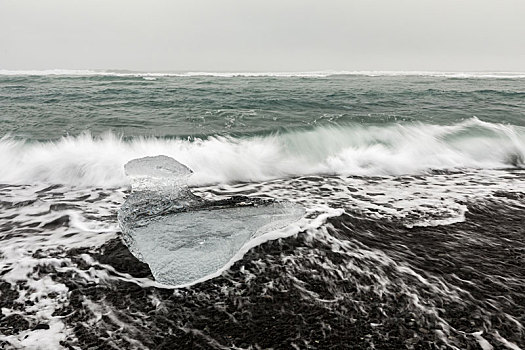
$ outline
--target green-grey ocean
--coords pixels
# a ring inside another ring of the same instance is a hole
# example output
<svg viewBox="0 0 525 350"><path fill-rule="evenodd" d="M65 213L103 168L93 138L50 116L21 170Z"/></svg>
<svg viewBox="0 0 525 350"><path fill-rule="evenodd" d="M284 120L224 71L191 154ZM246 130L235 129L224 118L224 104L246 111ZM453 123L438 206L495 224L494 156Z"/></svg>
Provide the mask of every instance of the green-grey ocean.
<svg viewBox="0 0 525 350"><path fill-rule="evenodd" d="M302 130L311 130L316 127L353 125L376 126L417 123L437 125L455 125L474 117L489 123L525 126L525 76L481 76L387 75L371 76L355 74L280 76L262 76L164 75L130 75L0 75L1 135L9 134L21 139L47 141L70 135L75 136L86 131L98 136L109 131L125 137L144 136L167 137L205 137L217 135L231 135L247 137Z"/></svg>
<svg viewBox="0 0 525 350"><path fill-rule="evenodd" d="M75 72L33 75L0 74L0 147L4 166L0 171L0 181L31 181L33 170L38 168L35 180L54 180L61 182L99 185L124 183L122 167L128 160L141 156L163 154L171 156L200 171L197 175L204 182L236 182L321 173L349 175L406 174L434 169L468 168L492 168L523 165L525 122L525 76L514 74L404 74L275 74L158 74ZM111 163L116 167L104 171L97 163Z"/></svg>

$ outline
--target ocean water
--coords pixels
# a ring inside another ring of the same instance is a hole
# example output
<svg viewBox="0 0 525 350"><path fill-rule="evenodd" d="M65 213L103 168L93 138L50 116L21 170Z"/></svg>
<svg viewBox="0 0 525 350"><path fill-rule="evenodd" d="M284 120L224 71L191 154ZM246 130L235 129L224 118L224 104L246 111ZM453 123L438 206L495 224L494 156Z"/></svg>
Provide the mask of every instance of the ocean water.
<svg viewBox="0 0 525 350"><path fill-rule="evenodd" d="M525 345L525 73L351 72L273 73L153 73L85 71L0 72L0 345L9 348L172 348L253 349L266 348L519 349Z"/></svg>

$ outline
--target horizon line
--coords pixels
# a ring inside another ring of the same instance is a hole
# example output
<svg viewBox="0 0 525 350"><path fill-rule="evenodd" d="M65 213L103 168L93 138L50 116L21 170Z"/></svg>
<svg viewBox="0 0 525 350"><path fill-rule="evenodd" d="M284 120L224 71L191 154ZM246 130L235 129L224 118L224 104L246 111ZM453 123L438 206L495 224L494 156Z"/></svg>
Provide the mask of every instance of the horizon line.
<svg viewBox="0 0 525 350"><path fill-rule="evenodd" d="M241 70L237 71L227 70L142 70L116 69L62 69L58 68L52 69L19 69L13 70L0 68L0 75L9 76L43 76L47 75L66 76L96 76L163 77L218 76L216 77L234 77L238 76L255 77L259 76L276 77L325 77L341 75L356 76L423 76L446 77L464 77L469 78L484 77L488 78L492 77L497 78L525 78L525 71L519 71L475 70L470 71L448 70L333 70L329 69L325 70L296 70L298 71L277 70L273 71L269 70Z"/></svg>

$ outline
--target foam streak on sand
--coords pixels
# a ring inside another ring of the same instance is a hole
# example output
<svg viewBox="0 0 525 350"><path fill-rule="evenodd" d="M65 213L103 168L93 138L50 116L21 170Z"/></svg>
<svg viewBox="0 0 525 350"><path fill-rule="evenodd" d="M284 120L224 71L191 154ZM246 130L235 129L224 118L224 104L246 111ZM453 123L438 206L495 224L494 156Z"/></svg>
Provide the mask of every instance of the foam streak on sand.
<svg viewBox="0 0 525 350"><path fill-rule="evenodd" d="M463 348L466 344L499 345L510 349L522 345L525 334L520 318L523 278L520 265L525 245L521 232L524 197L514 190L523 187L524 171L480 171L396 177L344 177L316 176L251 183L191 188L194 194L212 203L236 196L275 199L291 198L306 210L304 217L295 224L259 236L241 248L226 265L187 288L177 289L147 280L148 273L138 270L139 261L121 265L122 253L112 254L106 246L117 235L116 214L128 193L123 189L83 189L64 186L5 186L0 188L2 212L0 216L2 265L0 286L3 294L0 343L16 347L31 347L41 338L40 349L56 349L66 345L89 347L95 339L121 349L156 348L161 340L153 334L165 331L168 323L177 334L173 343L183 348L188 334L205 347L212 343L232 348L246 341L268 348L273 344L258 336L257 324L271 309L272 321L287 334L280 344L308 345L289 326L304 317L310 321L300 329L302 334L314 315L323 318L327 337L315 337L327 345L334 340L360 344L359 334L371 334L367 340L379 346L423 343ZM224 329L214 329L219 323L234 326L249 338L222 338ZM203 333L200 321L209 324L210 317L217 321ZM274 300L282 300L289 307L273 309ZM498 291L505 291L507 298L497 298ZM459 215L462 220L450 220Z"/></svg>

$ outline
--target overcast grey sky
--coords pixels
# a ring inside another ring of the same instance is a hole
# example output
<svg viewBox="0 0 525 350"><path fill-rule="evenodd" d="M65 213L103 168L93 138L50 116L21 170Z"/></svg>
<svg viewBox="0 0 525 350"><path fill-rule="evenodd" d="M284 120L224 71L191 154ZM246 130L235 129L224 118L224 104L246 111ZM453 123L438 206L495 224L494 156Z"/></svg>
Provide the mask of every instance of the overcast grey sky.
<svg viewBox="0 0 525 350"><path fill-rule="evenodd" d="M0 0L0 69L110 69L190 71L293 71L318 70L384 70L525 71L525 0L147 0Z"/></svg>

